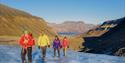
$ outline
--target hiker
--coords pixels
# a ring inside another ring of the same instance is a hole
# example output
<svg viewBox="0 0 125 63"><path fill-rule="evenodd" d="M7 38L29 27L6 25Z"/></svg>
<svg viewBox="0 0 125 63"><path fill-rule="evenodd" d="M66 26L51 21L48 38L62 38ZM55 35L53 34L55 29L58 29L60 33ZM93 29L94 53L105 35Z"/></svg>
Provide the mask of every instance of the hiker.
<svg viewBox="0 0 125 63"><path fill-rule="evenodd" d="M67 37L65 36L62 43L63 51L64 55L62 56L66 56L67 48L69 48L69 43Z"/></svg>
<svg viewBox="0 0 125 63"><path fill-rule="evenodd" d="M41 47L42 51L42 58L43 60L46 56L46 51L47 47L50 47L49 39L47 35L43 33L40 33L40 35L38 39L38 44L37 42L39 50Z"/></svg>
<svg viewBox="0 0 125 63"><path fill-rule="evenodd" d="M58 57L60 57L60 51L61 45L60 40L58 36L55 36L55 38L53 42L54 53L54 57L56 57L56 51L58 51Z"/></svg>
<svg viewBox="0 0 125 63"><path fill-rule="evenodd" d="M20 46L22 47L21 54L22 63L25 63L26 61L26 57L25 57L27 53L28 59L28 63L32 63L32 47L35 43L35 39L34 41L33 37L31 33L29 35L28 31L24 31L24 34L21 36L20 41Z"/></svg>

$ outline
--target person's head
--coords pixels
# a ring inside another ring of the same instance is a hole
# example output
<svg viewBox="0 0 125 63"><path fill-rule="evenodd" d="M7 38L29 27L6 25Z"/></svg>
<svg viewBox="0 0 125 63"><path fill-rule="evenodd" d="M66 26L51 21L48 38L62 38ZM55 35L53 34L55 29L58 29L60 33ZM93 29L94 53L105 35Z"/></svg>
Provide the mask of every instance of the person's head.
<svg viewBox="0 0 125 63"><path fill-rule="evenodd" d="M44 32L39 32L39 35L44 35Z"/></svg>
<svg viewBox="0 0 125 63"><path fill-rule="evenodd" d="M29 33L26 29L24 32L25 35L29 34Z"/></svg>
<svg viewBox="0 0 125 63"><path fill-rule="evenodd" d="M58 40L59 40L59 38L56 34L55 39Z"/></svg>
<svg viewBox="0 0 125 63"><path fill-rule="evenodd" d="M65 39L67 39L66 35L64 38Z"/></svg>
<svg viewBox="0 0 125 63"><path fill-rule="evenodd" d="M42 35L42 32L39 32L39 35Z"/></svg>
<svg viewBox="0 0 125 63"><path fill-rule="evenodd" d="M30 36L33 37L32 33L29 33Z"/></svg>

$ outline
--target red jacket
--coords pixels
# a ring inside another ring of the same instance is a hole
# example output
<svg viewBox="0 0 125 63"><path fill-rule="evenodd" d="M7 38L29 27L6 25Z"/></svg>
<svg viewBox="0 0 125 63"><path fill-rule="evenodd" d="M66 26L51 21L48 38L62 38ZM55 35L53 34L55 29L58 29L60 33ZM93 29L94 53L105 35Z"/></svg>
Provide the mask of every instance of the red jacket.
<svg viewBox="0 0 125 63"><path fill-rule="evenodd" d="M30 39L28 43L27 42L27 47L33 47L31 46L35 45L35 41L32 36L32 34L28 34L30 35L29 39Z"/></svg>
<svg viewBox="0 0 125 63"><path fill-rule="evenodd" d="M65 47L63 48L68 47L69 43L68 44L68 39L63 39L62 47Z"/></svg>
<svg viewBox="0 0 125 63"><path fill-rule="evenodd" d="M27 35L22 35L20 39L20 44L22 48L32 47L35 43L35 42L31 35L29 34Z"/></svg>

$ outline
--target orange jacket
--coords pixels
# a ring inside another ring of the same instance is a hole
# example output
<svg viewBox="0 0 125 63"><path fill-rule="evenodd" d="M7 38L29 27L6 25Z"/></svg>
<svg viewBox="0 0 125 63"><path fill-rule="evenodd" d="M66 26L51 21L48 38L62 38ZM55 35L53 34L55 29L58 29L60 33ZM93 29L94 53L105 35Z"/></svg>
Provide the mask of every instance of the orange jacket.
<svg viewBox="0 0 125 63"><path fill-rule="evenodd" d="M63 48L68 47L69 44L68 39L63 39L62 47L65 47Z"/></svg>

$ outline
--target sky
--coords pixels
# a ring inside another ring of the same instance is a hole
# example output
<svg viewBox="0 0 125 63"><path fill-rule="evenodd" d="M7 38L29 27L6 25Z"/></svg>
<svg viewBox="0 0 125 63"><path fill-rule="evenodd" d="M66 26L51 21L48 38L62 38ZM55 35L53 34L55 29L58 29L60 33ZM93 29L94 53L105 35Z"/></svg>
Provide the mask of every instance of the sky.
<svg viewBox="0 0 125 63"><path fill-rule="evenodd" d="M97 24L99 24L105 21L110 20L116 19L120 18L125 17L125 0L0 0L0 3L4 4L11 7L25 11L35 16L37 16L41 17L45 20L50 23L61 23L65 21L82 21L86 23Z"/></svg>

